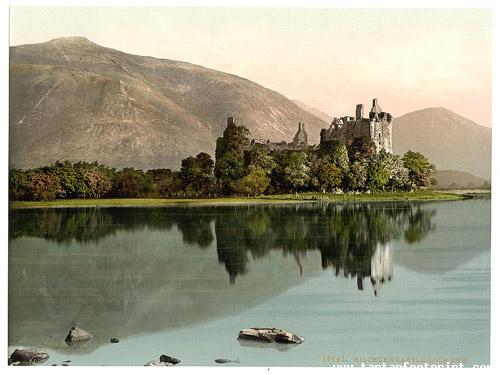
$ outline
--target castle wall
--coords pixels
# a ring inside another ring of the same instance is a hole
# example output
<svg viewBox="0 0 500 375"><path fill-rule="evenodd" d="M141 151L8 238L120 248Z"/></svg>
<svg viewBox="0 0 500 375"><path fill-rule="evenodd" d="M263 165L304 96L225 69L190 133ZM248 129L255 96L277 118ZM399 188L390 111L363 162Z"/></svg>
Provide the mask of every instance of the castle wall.
<svg viewBox="0 0 500 375"><path fill-rule="evenodd" d="M372 109L369 114L369 118L362 118L363 114L363 105L359 104L356 107L356 119L349 116L334 119L329 129L322 129L320 135L321 143L330 142L336 140L341 140L347 143L358 137L369 137L375 144L377 153L383 149L392 154L392 116L388 113L381 110L375 98Z"/></svg>

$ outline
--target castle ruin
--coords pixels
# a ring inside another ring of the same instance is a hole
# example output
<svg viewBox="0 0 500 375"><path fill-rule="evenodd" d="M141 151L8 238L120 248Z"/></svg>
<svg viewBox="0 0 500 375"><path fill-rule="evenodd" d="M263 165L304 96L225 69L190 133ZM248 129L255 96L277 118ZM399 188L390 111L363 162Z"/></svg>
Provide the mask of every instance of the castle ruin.
<svg viewBox="0 0 500 375"><path fill-rule="evenodd" d="M392 118L391 113L383 112L375 97L368 118L364 118L364 108L363 104L356 105L355 119L351 116L346 116L334 119L331 124L330 128L321 130L320 137L320 144L324 144L332 141L341 140L348 144L355 138L362 137L368 137L374 142L377 153L383 149L392 154Z"/></svg>
<svg viewBox="0 0 500 375"><path fill-rule="evenodd" d="M305 150L308 146L308 136L305 130L305 124L299 121L298 125L298 129L292 141L288 143L286 141L278 142L272 142L261 139L253 139L251 142L252 145L257 144L262 144L267 146L271 150Z"/></svg>
<svg viewBox="0 0 500 375"><path fill-rule="evenodd" d="M356 106L355 117L349 116L345 116L338 118L334 118L329 128L320 130L320 146L340 140L347 144L351 143L355 138L362 137L366 137L370 139L374 142L377 153L384 149L387 153L392 153L392 114L383 111L374 97L371 109L367 118L364 117L364 104L359 104ZM260 144L264 145L273 151L286 150L304 150L309 147L307 134L304 123L299 122L297 131L292 141L272 142L270 140L258 139L252 139L251 145ZM233 117L228 117L228 126L235 123Z"/></svg>

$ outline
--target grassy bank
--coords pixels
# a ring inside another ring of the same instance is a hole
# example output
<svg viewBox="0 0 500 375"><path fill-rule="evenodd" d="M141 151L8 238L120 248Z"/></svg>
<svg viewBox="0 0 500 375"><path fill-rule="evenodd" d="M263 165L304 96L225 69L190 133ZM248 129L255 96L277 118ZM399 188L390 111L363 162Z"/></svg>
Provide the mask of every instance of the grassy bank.
<svg viewBox="0 0 500 375"><path fill-rule="evenodd" d="M218 198L187 199L136 198L100 199L80 199L45 201L34 202L28 201L18 201L10 202L10 209L25 208L54 207L91 207L138 206L158 206L181 205L235 204L282 203L321 201L343 202L370 201L409 201L432 200L454 200L467 198L463 195L458 193L453 193L428 190L423 190L411 193L405 192L393 192L366 194L347 194L313 193L285 194L279 195L264 196L253 198L234 197Z"/></svg>

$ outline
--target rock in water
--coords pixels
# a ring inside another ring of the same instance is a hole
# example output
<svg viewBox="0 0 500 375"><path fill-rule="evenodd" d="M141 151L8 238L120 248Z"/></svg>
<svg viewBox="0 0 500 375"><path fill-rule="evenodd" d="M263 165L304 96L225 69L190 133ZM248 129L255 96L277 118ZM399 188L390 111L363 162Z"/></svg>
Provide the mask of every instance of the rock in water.
<svg viewBox="0 0 500 375"><path fill-rule="evenodd" d="M119 343L119 339L117 338L111 338L110 341L112 343Z"/></svg>
<svg viewBox="0 0 500 375"><path fill-rule="evenodd" d="M36 349L16 349L11 355L9 359L9 365L13 364L17 362L20 364L32 364L42 362L48 359L49 357L48 353L35 350Z"/></svg>
<svg viewBox="0 0 500 375"><path fill-rule="evenodd" d="M159 360L156 360L148 362L145 366L172 366L177 364L181 362L179 359L165 355L161 355Z"/></svg>
<svg viewBox="0 0 500 375"><path fill-rule="evenodd" d="M215 363L221 364L230 363L239 363L241 362L237 359L235 360L225 359L215 359Z"/></svg>
<svg viewBox="0 0 500 375"><path fill-rule="evenodd" d="M92 339L93 335L86 331L78 327L71 327L71 328L65 340L66 343L69 344L77 342L87 341L91 339Z"/></svg>
<svg viewBox="0 0 500 375"><path fill-rule="evenodd" d="M249 340L265 342L273 343L294 344L299 344L304 342L304 338L298 336L293 333L283 329L275 328L248 328L240 331L238 336L238 340Z"/></svg>
<svg viewBox="0 0 500 375"><path fill-rule="evenodd" d="M160 357L160 361L170 363L174 365L179 363L182 362L178 359L174 357L172 357L165 355L161 355Z"/></svg>

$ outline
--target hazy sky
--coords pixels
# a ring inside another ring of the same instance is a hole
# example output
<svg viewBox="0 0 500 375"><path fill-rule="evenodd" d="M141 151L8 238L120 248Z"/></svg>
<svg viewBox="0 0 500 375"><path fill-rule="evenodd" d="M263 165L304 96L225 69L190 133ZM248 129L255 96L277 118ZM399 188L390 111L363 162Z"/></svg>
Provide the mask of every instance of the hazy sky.
<svg viewBox="0 0 500 375"><path fill-rule="evenodd" d="M333 115L353 114L356 103L369 105L371 98L378 97L382 108L396 116L425 107L443 106L486 126L491 126L491 15L489 10L359 9L241 8L142 8L11 7L11 45L42 42L61 36L84 36L98 44L131 53L190 62L244 77Z"/></svg>

